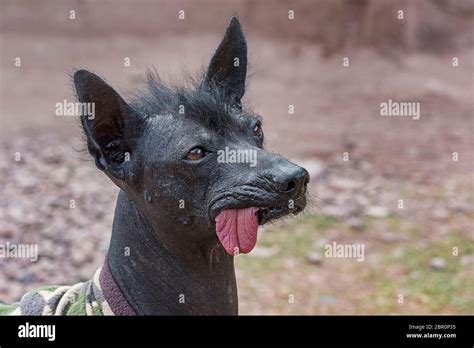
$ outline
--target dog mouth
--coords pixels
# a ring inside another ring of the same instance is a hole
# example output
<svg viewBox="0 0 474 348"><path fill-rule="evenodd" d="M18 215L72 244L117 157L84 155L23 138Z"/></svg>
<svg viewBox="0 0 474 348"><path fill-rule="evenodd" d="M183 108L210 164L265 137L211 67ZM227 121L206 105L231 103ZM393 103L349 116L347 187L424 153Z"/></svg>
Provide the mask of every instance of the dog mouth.
<svg viewBox="0 0 474 348"><path fill-rule="evenodd" d="M271 207L262 207L257 209L257 215L260 226L268 222L285 216L291 213L294 215L298 214L305 208L300 206L294 206L294 208L290 208L286 206L275 206Z"/></svg>
<svg viewBox="0 0 474 348"><path fill-rule="evenodd" d="M268 205L250 206L242 204L227 205L220 209L215 218L215 225L218 238L224 248L229 255L235 255L243 253L249 253L256 246L258 231L258 227L276 219L281 218L291 213L296 215L304 209L306 201L304 196L298 202L298 204L286 205Z"/></svg>

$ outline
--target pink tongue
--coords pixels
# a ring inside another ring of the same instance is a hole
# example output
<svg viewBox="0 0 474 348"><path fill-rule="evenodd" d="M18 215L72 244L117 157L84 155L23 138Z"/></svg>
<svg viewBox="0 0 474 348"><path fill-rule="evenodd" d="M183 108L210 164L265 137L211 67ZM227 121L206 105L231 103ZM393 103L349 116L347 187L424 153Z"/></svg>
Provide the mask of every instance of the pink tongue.
<svg viewBox="0 0 474 348"><path fill-rule="evenodd" d="M257 241L258 219L256 214L258 209L254 207L248 208L223 210L216 218L216 229L219 240L224 247L227 253L231 255L235 255L239 253L248 253L253 249Z"/></svg>

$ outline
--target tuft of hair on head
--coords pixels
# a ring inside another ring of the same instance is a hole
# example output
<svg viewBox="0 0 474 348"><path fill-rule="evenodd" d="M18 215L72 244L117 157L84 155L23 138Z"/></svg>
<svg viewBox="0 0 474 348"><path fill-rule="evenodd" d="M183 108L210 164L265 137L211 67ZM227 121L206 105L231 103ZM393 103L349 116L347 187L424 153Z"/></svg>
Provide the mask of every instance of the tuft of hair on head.
<svg viewBox="0 0 474 348"><path fill-rule="evenodd" d="M238 126L235 116L243 113L241 107L231 103L229 101L223 90L216 85L208 85L207 88L203 88L201 83L202 79L202 75L198 77L190 75L186 76L184 82L167 85L153 69L147 72L145 83L145 89L135 90L132 94L132 100L130 104L135 110L146 118L161 115L172 115L176 117L183 117L191 119L216 132L221 133ZM184 110L181 114L180 110Z"/></svg>

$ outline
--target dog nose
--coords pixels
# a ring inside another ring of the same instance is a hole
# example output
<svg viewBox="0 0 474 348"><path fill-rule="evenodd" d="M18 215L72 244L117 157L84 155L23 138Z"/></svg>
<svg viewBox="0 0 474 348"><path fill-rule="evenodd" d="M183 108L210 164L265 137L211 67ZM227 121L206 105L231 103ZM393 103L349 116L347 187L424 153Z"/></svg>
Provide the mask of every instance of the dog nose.
<svg viewBox="0 0 474 348"><path fill-rule="evenodd" d="M306 192L307 185L310 179L309 174L306 169L296 165L290 163L292 166L286 166L274 179L276 185L279 191L283 193L294 193L298 194Z"/></svg>

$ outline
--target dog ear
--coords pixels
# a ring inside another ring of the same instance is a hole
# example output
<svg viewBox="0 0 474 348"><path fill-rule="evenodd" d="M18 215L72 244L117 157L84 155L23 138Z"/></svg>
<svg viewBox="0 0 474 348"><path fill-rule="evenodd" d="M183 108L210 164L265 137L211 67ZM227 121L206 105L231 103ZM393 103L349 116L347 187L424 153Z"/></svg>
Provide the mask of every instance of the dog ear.
<svg viewBox="0 0 474 348"><path fill-rule="evenodd" d="M98 76L86 70L80 70L74 73L74 82L79 102L84 103L90 103L94 112L92 116L88 115L81 115L81 123L87 138L87 145L89 153L93 156L96 165L99 169L107 172L118 179L124 179L124 174L122 166L129 153L129 149L125 140L124 133L125 124L132 111L128 105L116 91Z"/></svg>
<svg viewBox="0 0 474 348"><path fill-rule="evenodd" d="M228 100L232 103L240 106L240 101L244 94L247 69L247 47L245 38L240 24L237 18L232 17L229 25L226 30L224 37L213 56L211 60L204 79L204 86L215 86L221 89Z"/></svg>

